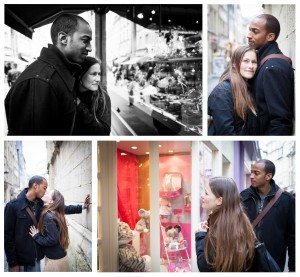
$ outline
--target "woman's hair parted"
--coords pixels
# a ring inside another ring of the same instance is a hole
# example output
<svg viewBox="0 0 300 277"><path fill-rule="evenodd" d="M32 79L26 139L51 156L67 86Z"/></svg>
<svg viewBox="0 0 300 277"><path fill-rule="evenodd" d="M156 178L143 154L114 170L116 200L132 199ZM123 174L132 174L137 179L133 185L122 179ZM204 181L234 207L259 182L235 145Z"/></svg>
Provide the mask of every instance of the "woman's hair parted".
<svg viewBox="0 0 300 277"><path fill-rule="evenodd" d="M213 267L216 272L239 272L244 271L250 268L254 258L256 237L251 224L241 205L239 193L235 182L232 178L224 177L215 177L210 179L209 185L213 193L217 198L222 196L222 203L209 217L209 230L207 233L205 241L205 249L204 247L206 261Z"/></svg>
<svg viewBox="0 0 300 277"><path fill-rule="evenodd" d="M42 211L41 217L38 224L38 228L41 235L44 236L46 231L47 231L43 223L43 220L47 212L49 211L53 214L54 220L56 220L58 224L59 228L59 240L61 247L65 250L67 250L69 243L68 229L65 217L65 211L64 213L65 203L64 198L62 194L57 190L53 190L51 197L53 201Z"/></svg>
<svg viewBox="0 0 300 277"><path fill-rule="evenodd" d="M102 112L103 113L99 116L102 117L105 111L105 108L107 104L106 101L104 94L108 94L105 88L101 82L99 82L99 88L98 90L93 92L92 101L93 105L92 110L93 108L93 114L96 121L100 124L99 120L97 117L97 111L99 108ZM80 85L80 83L83 77L90 67L98 63L101 67L101 62L100 60L93 57L87 56L83 63L81 65L81 69L77 72L75 77L78 81L78 85Z"/></svg>
<svg viewBox="0 0 300 277"><path fill-rule="evenodd" d="M230 80L232 89L234 106L234 110L239 117L243 119L244 123L247 119L247 109L248 107L255 116L256 114L256 109L253 101L249 93L249 89L248 88L247 83L243 78L240 73L240 65L244 56L246 52L251 51L256 53L254 49L249 46L240 46L235 50L233 54L229 65L224 72L220 78L219 82L222 82L226 80Z"/></svg>

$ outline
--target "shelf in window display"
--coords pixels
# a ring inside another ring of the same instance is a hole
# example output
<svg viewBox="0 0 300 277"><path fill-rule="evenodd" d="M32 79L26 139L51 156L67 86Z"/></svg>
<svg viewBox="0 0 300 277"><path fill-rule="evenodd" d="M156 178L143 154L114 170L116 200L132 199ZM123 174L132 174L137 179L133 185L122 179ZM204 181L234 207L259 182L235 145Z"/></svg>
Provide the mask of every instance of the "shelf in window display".
<svg viewBox="0 0 300 277"><path fill-rule="evenodd" d="M191 206L184 206L184 212L187 213L191 213Z"/></svg>

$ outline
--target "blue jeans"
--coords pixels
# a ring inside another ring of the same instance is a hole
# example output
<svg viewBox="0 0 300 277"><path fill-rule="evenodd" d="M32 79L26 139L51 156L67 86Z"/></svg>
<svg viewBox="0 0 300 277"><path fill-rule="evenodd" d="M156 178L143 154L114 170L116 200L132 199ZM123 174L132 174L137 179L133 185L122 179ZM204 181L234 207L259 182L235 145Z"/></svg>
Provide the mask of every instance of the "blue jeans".
<svg viewBox="0 0 300 277"><path fill-rule="evenodd" d="M34 266L20 266L20 272L41 272L40 261L36 261Z"/></svg>

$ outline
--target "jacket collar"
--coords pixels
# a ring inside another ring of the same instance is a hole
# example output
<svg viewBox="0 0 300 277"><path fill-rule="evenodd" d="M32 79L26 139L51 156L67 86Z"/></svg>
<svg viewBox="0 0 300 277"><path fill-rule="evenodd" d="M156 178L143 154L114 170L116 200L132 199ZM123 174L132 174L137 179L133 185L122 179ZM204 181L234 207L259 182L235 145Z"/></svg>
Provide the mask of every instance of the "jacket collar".
<svg viewBox="0 0 300 277"><path fill-rule="evenodd" d="M77 71L81 69L81 65L69 62L62 52L55 46L51 44L48 44L48 48L44 47L43 49L42 47L41 53L39 59L50 64L50 65L54 67L65 83L70 91L73 91L75 82L75 78L73 76Z"/></svg>
<svg viewBox="0 0 300 277"><path fill-rule="evenodd" d="M29 207L30 201L27 199L26 194L27 193L29 189L27 188L25 188L17 197L18 200L20 201L21 205L20 204L21 209L25 209L28 205ZM43 207L44 203L42 199L38 198L37 197L38 205L41 205L39 206Z"/></svg>
<svg viewBox="0 0 300 277"><path fill-rule="evenodd" d="M270 54L282 54L282 52L280 50L276 41L273 41L269 42L260 47L257 51L258 55L260 61L265 57Z"/></svg>
<svg viewBox="0 0 300 277"><path fill-rule="evenodd" d="M270 181L271 189L268 194L267 197L272 196L274 196L279 188L278 185L277 186L275 182L273 179ZM249 189L250 194L248 194L250 195L248 196L253 195L256 197L260 196L259 195L257 189L257 188L251 186Z"/></svg>

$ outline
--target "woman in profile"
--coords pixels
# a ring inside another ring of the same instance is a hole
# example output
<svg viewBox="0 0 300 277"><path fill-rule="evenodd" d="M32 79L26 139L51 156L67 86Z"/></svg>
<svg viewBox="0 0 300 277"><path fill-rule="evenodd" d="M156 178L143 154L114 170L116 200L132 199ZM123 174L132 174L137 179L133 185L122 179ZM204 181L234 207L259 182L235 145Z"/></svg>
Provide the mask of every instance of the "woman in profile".
<svg viewBox="0 0 300 277"><path fill-rule="evenodd" d="M218 85L212 91L208 98L208 116L212 120L208 122L208 135L254 135L258 134L257 123L257 115L255 105L251 97L250 84L250 80L254 77L257 67L257 56L255 50L248 46L241 46L236 49L233 54L229 65L220 78Z"/></svg>
<svg viewBox="0 0 300 277"><path fill-rule="evenodd" d="M208 216L208 220L200 223L200 227L195 233L197 261L199 271L204 272L233 272L256 271L252 266L255 255L255 245L256 237L251 224L241 205L239 193L236 184L232 178L224 177L216 177L210 179L209 184L201 195L202 208L206 209Z"/></svg>
<svg viewBox="0 0 300 277"><path fill-rule="evenodd" d="M65 205L64 198L58 190L54 190L49 193L46 193L43 198L44 204L45 205L38 223L38 229L34 226L30 226L30 234L33 238L36 243L40 245L45 256L45 266L44 271L53 272L51 271L60 272L69 272L69 265L67 255L67 250L69 243L68 229L65 218Z"/></svg>
<svg viewBox="0 0 300 277"><path fill-rule="evenodd" d="M100 81L101 69L101 62L95 58L88 56L81 65L81 70L76 73L77 85L76 84L77 98L77 113L75 123L75 127L73 135L110 135L111 127L111 101L106 89Z"/></svg>

